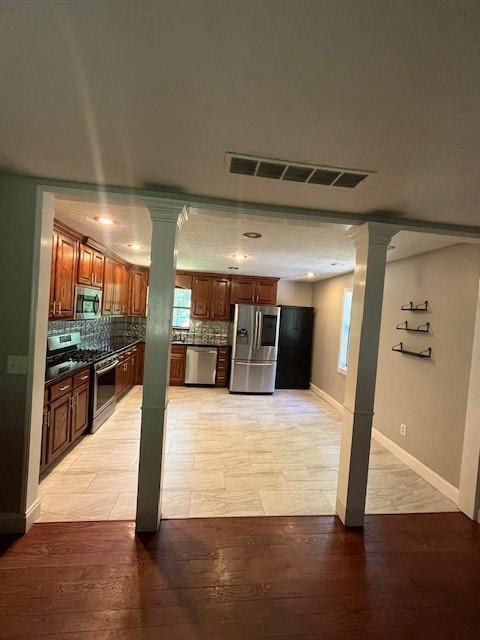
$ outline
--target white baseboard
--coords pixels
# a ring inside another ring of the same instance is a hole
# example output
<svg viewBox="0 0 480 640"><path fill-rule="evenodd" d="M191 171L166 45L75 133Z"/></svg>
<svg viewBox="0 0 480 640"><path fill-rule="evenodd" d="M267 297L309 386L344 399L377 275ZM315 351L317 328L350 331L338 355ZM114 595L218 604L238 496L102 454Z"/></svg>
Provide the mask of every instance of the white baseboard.
<svg viewBox="0 0 480 640"><path fill-rule="evenodd" d="M311 391L323 399L328 403L334 408L341 413L343 412L343 405L317 386L310 382L310 387Z"/></svg>
<svg viewBox="0 0 480 640"><path fill-rule="evenodd" d="M451 484L430 468L379 431L373 427L372 432L372 437L381 445L444 495L458 506L459 489ZM343 410L343 405L317 386L310 382L310 387L313 392L327 402L341 413Z"/></svg>
<svg viewBox="0 0 480 640"><path fill-rule="evenodd" d="M0 534L17 534L21 535L27 533L30 528L38 518L40 514L40 501L38 498L25 514L19 513L0 513Z"/></svg>
<svg viewBox="0 0 480 640"><path fill-rule="evenodd" d="M454 486L443 478L441 476L379 431L373 427L372 432L373 438L383 446L391 453L408 466L420 476L458 506L459 489Z"/></svg>

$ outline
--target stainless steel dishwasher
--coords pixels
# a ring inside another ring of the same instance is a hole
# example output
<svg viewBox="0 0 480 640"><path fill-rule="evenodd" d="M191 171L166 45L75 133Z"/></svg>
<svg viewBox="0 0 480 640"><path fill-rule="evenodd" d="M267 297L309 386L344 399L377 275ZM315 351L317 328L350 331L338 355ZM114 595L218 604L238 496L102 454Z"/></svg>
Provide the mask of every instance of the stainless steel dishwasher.
<svg viewBox="0 0 480 640"><path fill-rule="evenodd" d="M198 385L215 385L217 357L217 349L211 347L191 346L187 346L186 355L185 384Z"/></svg>

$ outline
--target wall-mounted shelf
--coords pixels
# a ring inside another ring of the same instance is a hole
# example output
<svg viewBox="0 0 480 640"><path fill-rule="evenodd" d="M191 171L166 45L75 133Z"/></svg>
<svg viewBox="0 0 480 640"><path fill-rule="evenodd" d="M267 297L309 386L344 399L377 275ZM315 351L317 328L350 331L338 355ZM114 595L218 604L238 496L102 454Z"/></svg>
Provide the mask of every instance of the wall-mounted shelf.
<svg viewBox="0 0 480 640"><path fill-rule="evenodd" d="M392 351L394 351L405 354L421 358L431 358L432 352L432 348L430 347L422 351L417 352L409 350L404 348L403 342L401 342L393 347L392 346Z"/></svg>
<svg viewBox="0 0 480 640"><path fill-rule="evenodd" d="M428 322L425 323L417 326L418 327L409 327L408 325L408 321L404 321L406 322L400 323L396 326L396 329L408 331L413 332L428 333L430 329L430 323Z"/></svg>
<svg viewBox="0 0 480 640"><path fill-rule="evenodd" d="M428 310L428 300L423 303L413 304L415 303L411 300L408 304L400 306L402 311L424 312Z"/></svg>

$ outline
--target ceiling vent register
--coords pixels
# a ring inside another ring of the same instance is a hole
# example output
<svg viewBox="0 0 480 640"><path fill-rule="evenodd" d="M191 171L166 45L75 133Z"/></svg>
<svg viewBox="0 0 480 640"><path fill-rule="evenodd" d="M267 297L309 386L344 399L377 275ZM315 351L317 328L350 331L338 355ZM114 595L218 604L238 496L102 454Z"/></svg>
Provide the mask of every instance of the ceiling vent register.
<svg viewBox="0 0 480 640"><path fill-rule="evenodd" d="M309 184L349 188L354 188L374 172L334 167L308 165L299 163L293 163L249 156L226 153L226 172L233 174L242 175Z"/></svg>

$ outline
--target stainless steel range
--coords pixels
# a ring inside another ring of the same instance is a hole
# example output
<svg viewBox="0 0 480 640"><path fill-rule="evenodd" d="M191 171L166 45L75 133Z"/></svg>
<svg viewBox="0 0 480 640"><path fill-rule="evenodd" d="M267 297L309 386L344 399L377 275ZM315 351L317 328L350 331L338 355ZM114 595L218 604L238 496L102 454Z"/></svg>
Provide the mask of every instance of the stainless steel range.
<svg viewBox="0 0 480 640"><path fill-rule="evenodd" d="M119 361L109 348L102 348L80 349L81 337L79 332L48 337L47 346L47 360L46 381L50 381L61 375L73 372L78 369L84 368L86 363L92 365L94 371L91 393L92 402L90 412L92 432L96 431L114 411L116 402L115 390L116 368Z"/></svg>
<svg viewBox="0 0 480 640"><path fill-rule="evenodd" d="M115 388L116 374L116 367L120 362L114 354L94 363L93 390L92 432L95 432L115 410L116 400Z"/></svg>

